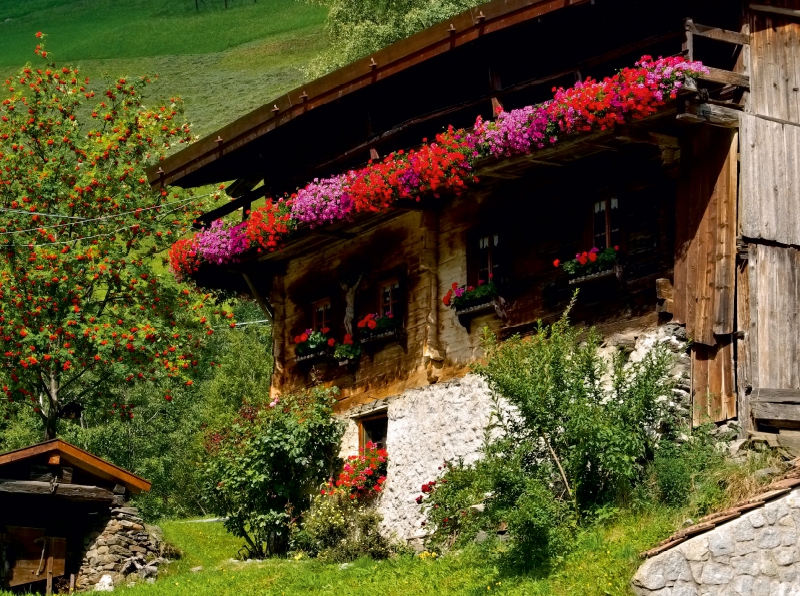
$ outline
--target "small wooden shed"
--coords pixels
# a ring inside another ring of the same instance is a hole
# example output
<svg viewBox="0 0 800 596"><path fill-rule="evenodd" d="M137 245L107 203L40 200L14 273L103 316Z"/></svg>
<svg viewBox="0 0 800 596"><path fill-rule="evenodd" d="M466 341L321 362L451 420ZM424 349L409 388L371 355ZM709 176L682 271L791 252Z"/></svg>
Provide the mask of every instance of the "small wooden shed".
<svg viewBox="0 0 800 596"><path fill-rule="evenodd" d="M72 584L81 564L86 536L109 512L112 507L124 506L128 495L149 491L151 483L60 439L56 439L0 455L0 587L11 587L42 582L40 588L50 595L53 591L53 579L63 576L71 578Z"/></svg>

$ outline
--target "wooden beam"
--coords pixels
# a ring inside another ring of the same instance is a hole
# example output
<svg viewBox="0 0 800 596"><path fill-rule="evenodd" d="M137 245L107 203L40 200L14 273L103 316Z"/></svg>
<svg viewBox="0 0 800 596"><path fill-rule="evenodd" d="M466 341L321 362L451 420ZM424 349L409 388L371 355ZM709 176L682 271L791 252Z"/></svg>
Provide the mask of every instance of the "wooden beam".
<svg viewBox="0 0 800 596"><path fill-rule="evenodd" d="M244 279L251 291L251 293L264 314L269 319L271 324L274 323L274 311L271 306L258 290L247 273L241 273Z"/></svg>
<svg viewBox="0 0 800 596"><path fill-rule="evenodd" d="M767 5L759 4L750 4L749 6L750 10L779 14L796 18L800 18L800 10Z"/></svg>
<svg viewBox="0 0 800 596"><path fill-rule="evenodd" d="M751 392L751 401L756 402L780 403L791 404L796 404L800 405L800 388L796 389L755 388Z"/></svg>
<svg viewBox="0 0 800 596"><path fill-rule="evenodd" d="M726 128L739 128L740 122L741 112L721 106L705 103L701 104L687 104L685 112L677 115L676 118L679 122L691 124L697 124L704 123Z"/></svg>
<svg viewBox="0 0 800 596"><path fill-rule="evenodd" d="M243 195L228 202L198 217L192 225L196 228L202 228L214 221L241 208L247 209L255 201L265 196L266 189L263 186L256 189L248 191Z"/></svg>
<svg viewBox="0 0 800 596"><path fill-rule="evenodd" d="M691 19L686 19L684 24L687 31L690 31L694 36L703 37L738 45L745 45L750 43L750 36L747 34L722 29L696 23Z"/></svg>
<svg viewBox="0 0 800 596"><path fill-rule="evenodd" d="M750 76L711 67L706 67L710 71L707 73L701 73L698 78L702 80L731 85L749 89L750 87Z"/></svg>
<svg viewBox="0 0 800 596"><path fill-rule="evenodd" d="M754 418L761 420L765 420L778 422L782 421L791 422L800 422L800 407L796 404L761 402L751 402L751 406Z"/></svg>
<svg viewBox="0 0 800 596"><path fill-rule="evenodd" d="M113 501L114 495L111 491L97 487L71 484L52 484L48 482L28 481L5 479L0 479L0 493L8 494L37 495L51 496L76 501L108 502Z"/></svg>

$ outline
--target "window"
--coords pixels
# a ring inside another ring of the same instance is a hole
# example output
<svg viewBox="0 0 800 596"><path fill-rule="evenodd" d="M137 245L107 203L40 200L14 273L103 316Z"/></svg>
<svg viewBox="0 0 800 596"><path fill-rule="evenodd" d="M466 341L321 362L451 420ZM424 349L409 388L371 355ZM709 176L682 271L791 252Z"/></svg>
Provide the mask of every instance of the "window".
<svg viewBox="0 0 800 596"><path fill-rule="evenodd" d="M477 243L477 253L476 272L477 276L472 285L476 285L481 280L487 282L491 279L499 282L500 264L500 237L498 233L487 235L480 235L473 241Z"/></svg>
<svg viewBox="0 0 800 596"><path fill-rule="evenodd" d="M392 313L399 316L400 298L400 285L397 277L383 282L379 286L379 315L386 315Z"/></svg>
<svg viewBox="0 0 800 596"><path fill-rule="evenodd" d="M593 209L593 240L594 246L602 249L620 244L620 218L619 201L617 197L613 197L594 202Z"/></svg>
<svg viewBox="0 0 800 596"><path fill-rule="evenodd" d="M312 326L314 330L320 330L323 328L331 326L331 303L330 299L323 299L312 304L313 316Z"/></svg>
<svg viewBox="0 0 800 596"><path fill-rule="evenodd" d="M369 442L376 444L378 449L386 449L386 439L388 424L388 418L385 412L368 418L361 419L359 422L359 446L362 448Z"/></svg>

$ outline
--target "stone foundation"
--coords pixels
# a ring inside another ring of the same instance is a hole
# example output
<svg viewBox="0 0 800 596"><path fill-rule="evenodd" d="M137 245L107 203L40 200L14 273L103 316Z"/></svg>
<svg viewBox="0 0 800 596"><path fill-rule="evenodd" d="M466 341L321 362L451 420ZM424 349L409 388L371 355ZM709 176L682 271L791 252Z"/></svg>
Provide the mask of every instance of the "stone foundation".
<svg viewBox="0 0 800 596"><path fill-rule="evenodd" d="M787 596L800 594L800 542L797 537L800 524L800 490L794 490L787 495L691 539L649 559L639 568L632 581L633 591L640 596Z"/></svg>
<svg viewBox="0 0 800 596"><path fill-rule="evenodd" d="M138 510L134 507L120 507L111 509L109 517L99 520L95 530L88 535L84 541L84 557L76 581L76 588L81 591L95 590L100 591L108 591L110 586L156 578L158 571L158 566L166 561L162 556L163 546L160 529L155 526L146 526L138 515Z"/></svg>

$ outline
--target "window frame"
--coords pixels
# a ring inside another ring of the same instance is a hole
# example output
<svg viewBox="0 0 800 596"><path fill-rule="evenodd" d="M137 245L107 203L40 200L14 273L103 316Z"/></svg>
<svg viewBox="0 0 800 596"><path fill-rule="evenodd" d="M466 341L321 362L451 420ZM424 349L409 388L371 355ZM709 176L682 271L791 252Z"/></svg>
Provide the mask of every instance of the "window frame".
<svg viewBox="0 0 800 596"><path fill-rule="evenodd" d="M467 277L466 282L468 286L477 286L480 279L481 258L480 253L481 249L478 245L482 238L488 238L487 278L490 271L492 275L492 281L499 286L506 280L506 271L503 267L508 267L507 251L503 244L509 235L495 225L489 228L483 227L471 230L467 236ZM496 246L492 241L495 236L498 240ZM489 279L482 280L488 283ZM495 270L499 267L499 272Z"/></svg>
<svg viewBox="0 0 800 596"><path fill-rule="evenodd" d="M384 309L383 290L387 285L394 285L392 295L396 300L390 300L389 304L390 310L385 312L391 312L393 316L402 318L404 309L403 306L403 288L399 276L394 276L379 280L377 286L377 307L376 312L380 315L385 315ZM399 308L393 308L393 305L398 305Z"/></svg>
<svg viewBox="0 0 800 596"><path fill-rule="evenodd" d="M382 410L384 411L374 413L361 418L357 419L359 436L358 439L359 449L365 448L367 438L363 423L367 423L382 419L386 421L386 431L383 440L384 445L378 447L385 450L386 437L388 434L388 410Z"/></svg>
<svg viewBox="0 0 800 596"><path fill-rule="evenodd" d="M311 329L315 331L321 330L323 328L331 328L332 320L327 320L332 318L332 301L330 297L326 297L311 303ZM327 304L327 309L323 310L322 324L318 325L317 317L319 309L319 307Z"/></svg>
<svg viewBox="0 0 800 596"><path fill-rule="evenodd" d="M601 249L609 248L614 246L613 236L616 232L618 239L617 245L622 243L622 201L619 194L614 194L593 200L590 205L591 213L590 220L590 224L591 245ZM598 211L594 210L598 203L603 203L604 221L605 226L601 234L596 234L595 223L595 218ZM612 210L617 210L617 227L612 229ZM604 246L599 246L595 241L602 234L604 238ZM611 206L613 201L616 201L616 207Z"/></svg>

